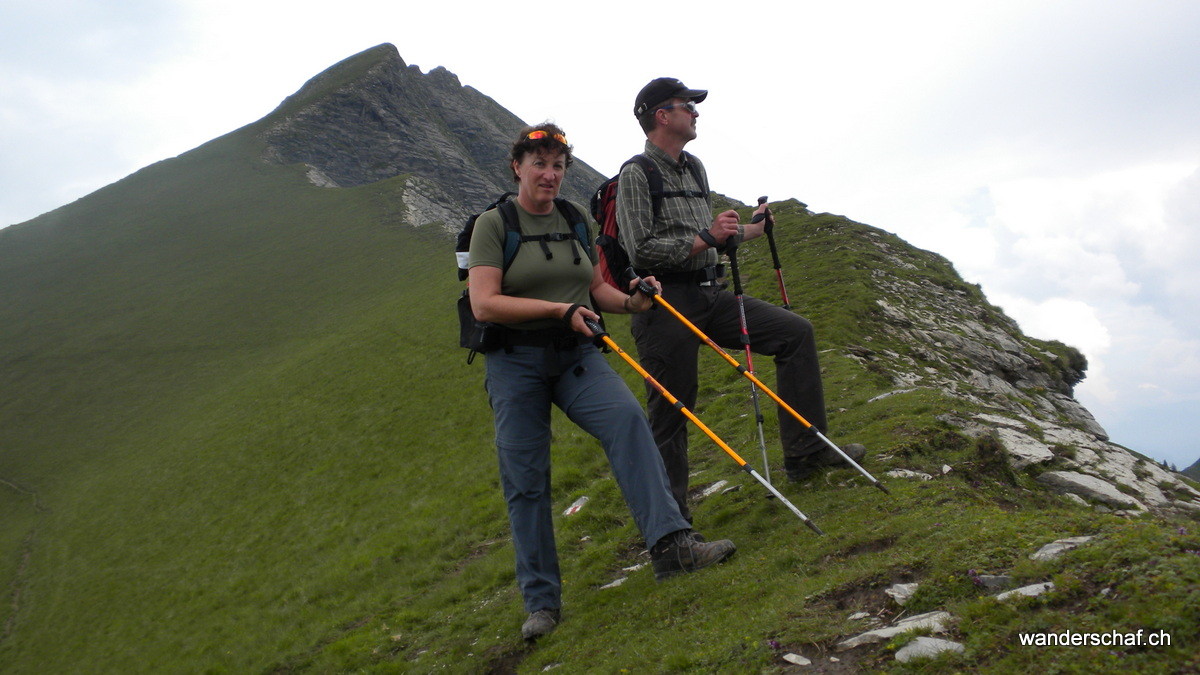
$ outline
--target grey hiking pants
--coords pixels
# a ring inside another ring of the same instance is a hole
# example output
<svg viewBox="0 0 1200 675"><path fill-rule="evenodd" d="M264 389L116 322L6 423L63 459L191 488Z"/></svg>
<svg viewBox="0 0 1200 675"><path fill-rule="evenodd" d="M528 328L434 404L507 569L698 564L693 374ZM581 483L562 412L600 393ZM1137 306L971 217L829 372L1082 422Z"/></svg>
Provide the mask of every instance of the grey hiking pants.
<svg viewBox="0 0 1200 675"><path fill-rule="evenodd" d="M500 474L514 540L517 579L528 612L561 608L561 581L553 528L551 489L551 404L558 406L574 423L600 441L625 500L648 548L669 533L689 528L671 496L664 467L639 401L595 347L589 344L563 350L547 347L519 346L486 353L486 386L494 416Z"/></svg>
<svg viewBox="0 0 1200 675"><path fill-rule="evenodd" d="M822 433L826 432L827 422L819 365L812 323L791 311L748 296L743 297L752 353L773 356L776 367L777 387L772 390ZM652 310L633 316L632 330L643 367L690 410L696 405L698 353L702 342L689 328L657 304ZM733 357L746 366L736 296L715 286L703 286L687 281L664 281L662 297L720 346L735 351ZM687 418L654 389L647 384L649 420L666 468L673 494L685 518L691 519L687 498L689 468ZM798 465L823 448L823 443L786 411L779 410L779 430L786 465ZM727 367L715 353L713 368ZM772 401L760 392L760 408Z"/></svg>

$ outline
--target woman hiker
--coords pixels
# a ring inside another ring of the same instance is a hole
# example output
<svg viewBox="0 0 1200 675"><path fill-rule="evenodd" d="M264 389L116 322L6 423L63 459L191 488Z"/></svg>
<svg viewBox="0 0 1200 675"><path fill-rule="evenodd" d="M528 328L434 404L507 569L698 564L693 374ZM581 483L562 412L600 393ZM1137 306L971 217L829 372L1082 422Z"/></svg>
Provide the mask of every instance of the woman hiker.
<svg viewBox="0 0 1200 675"><path fill-rule="evenodd" d="M722 562L736 551L730 540L707 542L692 531L670 492L662 460L638 400L595 347L584 319L598 319L597 310L612 313L635 313L647 310L653 302L644 294L625 295L602 280L594 247L580 242L574 228L556 202L562 180L572 161L572 150L561 128L548 122L523 130L511 149L511 167L518 189L514 207L524 240L506 269L504 253L506 233L500 207L478 217L469 249L469 290L471 307L477 319L503 326L504 346L486 353L486 387L493 413L500 474L514 541L517 579L528 615L521 632L527 641L551 632L561 619L561 580L553 529L550 476L551 404L558 406L570 420L600 441L626 502L650 552L656 580ZM587 210L572 204L575 218L587 218L589 242L595 231Z"/></svg>

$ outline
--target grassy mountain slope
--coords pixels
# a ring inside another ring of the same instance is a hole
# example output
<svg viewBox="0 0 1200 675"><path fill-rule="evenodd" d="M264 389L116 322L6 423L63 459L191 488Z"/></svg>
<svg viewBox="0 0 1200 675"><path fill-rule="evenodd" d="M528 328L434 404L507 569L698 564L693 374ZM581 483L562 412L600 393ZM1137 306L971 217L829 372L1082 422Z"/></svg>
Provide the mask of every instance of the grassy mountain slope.
<svg viewBox="0 0 1200 675"><path fill-rule="evenodd" d="M851 345L903 351L905 345L883 344L872 277L881 269L872 237L887 236L914 266L883 273L926 276L984 303L980 289L964 284L945 260L846 219L781 204L778 230L792 303L817 325L834 440L865 442L873 451L866 466L893 490L887 497L847 470L811 484L781 489L829 534L818 539L698 433L692 436L698 489L722 479L741 489L697 501L697 523L707 535L734 538L740 551L728 565L657 585L647 569L622 571L646 559L597 445L559 417L555 430L556 513L584 494L591 500L577 516L558 518L566 588L565 624L532 649L516 636L522 619L479 364L468 367L455 343L452 303L458 291L445 235L399 225L405 177L351 189L319 189L306 182L303 168L265 165L254 124L0 235L0 589L0 672L522 671L654 671L731 672L784 670L783 653L803 653L825 670L913 669L892 660L904 637L879 646L834 653L836 642L872 626L850 616L861 610L883 621L939 608L954 614L950 635L967 649L923 670L1184 672L1195 667L1200 621L1200 539L1195 522L1101 514L1051 495L1007 464L994 442L967 439L935 418L946 412L968 412L971 404L925 388L873 400L894 388L889 372L853 356ZM708 353L697 413L757 467L759 463L745 381ZM1018 645L1019 631L1168 631L1171 647L1035 649ZM1058 590L1041 597L1001 606L972 582L972 573L1010 573L1018 583L1054 580ZM742 250L747 292L772 300L778 297L764 240ZM1100 538L1055 562L1031 562L1028 555L1051 540L1085 533ZM901 609L883 593L893 582L920 582L916 596ZM901 467L937 476L928 482L884 477ZM774 410L766 410L768 442L779 475ZM617 342L632 349L626 323L617 317L609 325ZM612 363L640 393L641 381L614 357ZM774 382L769 361L755 362L765 382Z"/></svg>

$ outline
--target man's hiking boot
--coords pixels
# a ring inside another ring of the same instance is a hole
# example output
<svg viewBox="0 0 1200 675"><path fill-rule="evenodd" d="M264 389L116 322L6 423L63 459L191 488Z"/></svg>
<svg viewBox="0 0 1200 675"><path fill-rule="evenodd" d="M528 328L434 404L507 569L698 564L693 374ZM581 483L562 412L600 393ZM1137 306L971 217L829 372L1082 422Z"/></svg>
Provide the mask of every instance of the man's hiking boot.
<svg viewBox="0 0 1200 675"><path fill-rule="evenodd" d="M690 530L679 530L662 538L651 548L651 558L656 580L660 581L683 572L690 572L725 561L735 552L736 548L732 542L728 540L705 542Z"/></svg>
<svg viewBox="0 0 1200 675"><path fill-rule="evenodd" d="M522 635L525 640L535 640L553 631L561 619L560 609L542 609L531 613L522 626Z"/></svg>
<svg viewBox="0 0 1200 675"><path fill-rule="evenodd" d="M832 447L825 447L824 449L800 461L790 462L785 457L785 468L789 481L795 483L802 482L819 473L826 467L846 467L851 466ZM864 445L855 443L841 447L842 451L852 460L856 463L861 463L867 452Z"/></svg>

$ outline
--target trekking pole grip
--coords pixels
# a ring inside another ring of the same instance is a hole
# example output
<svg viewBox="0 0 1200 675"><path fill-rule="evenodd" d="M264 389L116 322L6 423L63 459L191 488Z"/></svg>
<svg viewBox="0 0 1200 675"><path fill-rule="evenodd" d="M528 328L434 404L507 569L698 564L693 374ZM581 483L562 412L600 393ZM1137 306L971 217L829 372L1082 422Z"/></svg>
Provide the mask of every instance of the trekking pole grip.
<svg viewBox="0 0 1200 675"><path fill-rule="evenodd" d="M770 234L774 226L774 220L770 216L769 209L761 213L756 214L751 218L751 223L757 223L765 219L767 221L764 226L764 231ZM758 198L758 204L762 205L768 202L768 196L762 196Z"/></svg>
<svg viewBox="0 0 1200 675"><path fill-rule="evenodd" d="M633 290L628 292L631 296L637 292L641 292L648 297L651 298L658 294L658 290L638 274L632 266L625 270L626 277L630 279L637 279L638 283Z"/></svg>
<svg viewBox="0 0 1200 675"><path fill-rule="evenodd" d="M585 318L584 322L587 328L592 331L594 337L599 338L607 335L607 333L598 322L590 318Z"/></svg>

